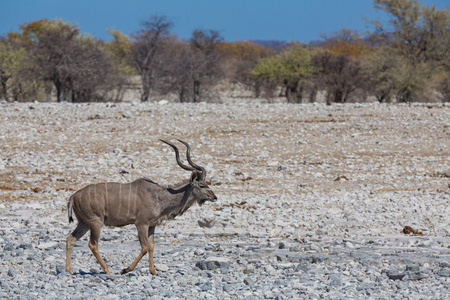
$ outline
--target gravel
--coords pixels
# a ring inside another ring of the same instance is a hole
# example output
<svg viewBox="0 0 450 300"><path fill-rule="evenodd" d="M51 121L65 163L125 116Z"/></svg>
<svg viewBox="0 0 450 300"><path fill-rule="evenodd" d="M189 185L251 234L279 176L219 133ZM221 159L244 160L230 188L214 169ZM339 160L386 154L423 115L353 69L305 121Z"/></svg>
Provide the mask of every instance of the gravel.
<svg viewBox="0 0 450 300"><path fill-rule="evenodd" d="M450 180L450 106L442 104L347 104L343 105L305 104L300 105L249 103L222 104L132 103L71 104L67 103L12 103L0 102L0 299L79 299L91 297L114 299L263 299L404 299L445 299L450 293ZM90 183L110 181L125 182L146 176L162 184L172 183L188 178L189 174L177 166L171 149L159 142L159 138L185 140L191 144L193 160L207 168L218 202L193 207L182 216L156 228L155 264L159 275L153 276L149 273L148 260L144 258L132 273L119 275L138 255L140 249L135 226L102 229L99 250L114 275L104 275L87 245L88 234L74 246L72 261L74 276L65 272L65 239L76 226L67 220L66 202L72 193ZM409 226L421 234L403 234L404 226Z"/></svg>

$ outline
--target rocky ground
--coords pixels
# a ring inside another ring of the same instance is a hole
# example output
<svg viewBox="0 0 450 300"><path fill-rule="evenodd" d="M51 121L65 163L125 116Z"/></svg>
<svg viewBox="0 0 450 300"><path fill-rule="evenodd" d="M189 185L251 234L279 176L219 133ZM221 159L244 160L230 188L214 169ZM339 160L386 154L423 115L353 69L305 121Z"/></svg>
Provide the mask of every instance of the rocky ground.
<svg viewBox="0 0 450 300"><path fill-rule="evenodd" d="M162 102L158 103L131 104L0 103L0 299L80 299L90 297L113 299L169 298L242 299L276 298L281 299L446 299L450 293L450 106L441 104L352 104L327 106L323 104L179 104ZM164 185L188 178L189 174L177 166L172 149L158 140L161 138L171 140L182 139L192 144L193 160L208 169L212 188L218 197L218 202L193 207L182 216L157 228L155 258L158 276L150 276L147 259L143 259L134 271L126 275L118 274L135 259L140 249L135 227L103 228L99 251L114 275L104 275L87 245L88 234L73 249L73 276L65 273L65 239L76 226L68 223L66 204L71 193L91 183L111 181L124 182L146 176ZM410 226L416 234L404 234L404 226Z"/></svg>

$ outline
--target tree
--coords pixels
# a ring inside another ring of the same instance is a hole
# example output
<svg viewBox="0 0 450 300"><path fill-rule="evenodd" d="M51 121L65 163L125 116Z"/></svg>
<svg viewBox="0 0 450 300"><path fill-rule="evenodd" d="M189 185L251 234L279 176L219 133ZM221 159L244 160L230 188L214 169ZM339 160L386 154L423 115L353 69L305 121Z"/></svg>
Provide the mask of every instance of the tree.
<svg viewBox="0 0 450 300"><path fill-rule="evenodd" d="M60 20L55 20L48 22L43 22L29 47L30 56L29 60L30 64L30 71L38 77L45 81L49 81L53 83L56 89L58 102L63 101L91 101L97 88L107 83L111 66L105 54L100 47L100 44L92 38L81 35L79 29L75 26Z"/></svg>
<svg viewBox="0 0 450 300"><path fill-rule="evenodd" d="M104 46L105 51L107 54L113 65L111 77L109 83L114 92L109 91L110 95L114 96L114 101L118 102L122 100L125 91L125 87L129 82L131 76L139 74L133 63L133 49L132 51L133 44L129 37L117 30L105 30L109 33L114 36L114 40L107 42Z"/></svg>
<svg viewBox="0 0 450 300"><path fill-rule="evenodd" d="M338 102L342 103L347 102L352 93L353 93L359 88L364 88L367 79L364 75L360 62L356 60L352 59L348 56L343 54L335 54L328 51L322 51L313 57L312 61L317 70L314 79L317 85L323 88L327 93L327 104L331 104L333 102Z"/></svg>
<svg viewBox="0 0 450 300"><path fill-rule="evenodd" d="M115 39L105 44L105 49L111 57L114 62L119 68L121 73L125 75L136 75L137 71L133 63L133 44L129 37L124 34L120 31L116 30L105 30L112 35Z"/></svg>
<svg viewBox="0 0 450 300"><path fill-rule="evenodd" d="M358 33L350 29L342 28L335 36L329 37L324 36L326 40L325 43L325 49L329 52L336 54L341 55L341 54L349 56L350 58L359 60L366 54L371 50L366 44L366 42L362 39Z"/></svg>
<svg viewBox="0 0 450 300"><path fill-rule="evenodd" d="M1 38L0 47L0 61L1 66L0 68L1 86L0 91L5 99L10 100L19 101L46 100L49 92L49 85L43 82L30 71L31 64L29 59L30 55L29 49L39 33L39 27L52 22L44 19L42 20L20 25L21 32L9 32L6 38Z"/></svg>
<svg viewBox="0 0 450 300"><path fill-rule="evenodd" d="M214 85L222 78L223 74L220 63L220 56L217 50L219 45L223 40L223 38L217 30L201 30L197 29L193 31L190 43L193 53L191 60L194 65L191 76L193 87L193 102L200 102L200 95L202 88L206 90L211 86Z"/></svg>
<svg viewBox="0 0 450 300"><path fill-rule="evenodd" d="M439 10L433 5L429 7L422 5L416 0L374 0L374 7L384 11L391 16L389 23L390 27L386 28L381 24L375 21L374 23L378 32L386 37L393 36L391 43L398 51L412 62L425 62L431 60L441 61L449 55L450 45L450 13L447 9Z"/></svg>
<svg viewBox="0 0 450 300"><path fill-rule="evenodd" d="M380 47L366 57L363 62L363 67L367 75L368 73L371 83L371 91L379 102L391 102L395 100L399 102L406 102L423 96L426 90L430 89L430 83L427 79L427 75L426 66L410 64L406 57L394 51L389 47Z"/></svg>
<svg viewBox="0 0 450 300"><path fill-rule="evenodd" d="M22 67L22 63L25 57L26 53L25 48L23 47L14 46L13 43L5 38L0 38L0 98L7 99L9 98L9 92L10 88L8 83L18 77L18 73L19 74Z"/></svg>
<svg viewBox="0 0 450 300"><path fill-rule="evenodd" d="M193 51L192 47L184 41L176 39L172 39L167 42L160 58L162 63L158 64L159 67L157 71L158 75L158 79L156 82L155 87L160 93L165 94L175 92L178 96L180 102L191 102L194 98L194 74L196 74L196 68L199 63L198 60L202 60L198 52Z"/></svg>
<svg viewBox="0 0 450 300"><path fill-rule="evenodd" d="M387 26L378 22L373 22L379 35L385 38L385 42L396 55L403 57L409 73L405 80L398 80L389 84L400 88L394 94L398 95L400 101L411 101L430 100L433 91L437 89L444 93L445 89L445 81L450 75L450 14L447 9L439 10L433 5L429 7L422 5L416 0L374 0L375 7L388 13L391 17ZM390 67L385 70L373 69L380 74L375 77L395 80L389 75L383 76L383 72L390 72ZM398 82L404 82L408 86L397 86ZM418 76L413 79L413 75ZM439 88L444 86L444 90Z"/></svg>
<svg viewBox="0 0 450 300"><path fill-rule="evenodd" d="M161 53L157 58L154 71L157 75L155 79L155 88L160 92L165 93L169 93L174 91L178 94L180 102L199 102L209 90L213 86L222 78L222 71L220 61L220 55L217 50L218 46L221 42L222 38L218 32L213 30L194 30L192 38L188 41L180 40L174 37L170 37L166 38L165 43L161 45Z"/></svg>
<svg viewBox="0 0 450 300"><path fill-rule="evenodd" d="M262 78L269 82L274 81L278 84L283 86L288 102L301 102L304 89L308 80L313 73L314 69L311 59L315 52L315 51L309 48L305 47L299 43L294 43L278 55L261 59L252 71L251 73L258 78Z"/></svg>
<svg viewBox="0 0 450 300"><path fill-rule="evenodd" d="M155 72L154 74L156 59L165 40L170 35L170 28L174 25L163 16L153 16L147 21L142 22L143 29L132 36L134 41L132 49L134 64L141 78L142 84L142 88L141 101L146 102L149 98L150 92L153 87Z"/></svg>
<svg viewBox="0 0 450 300"><path fill-rule="evenodd" d="M218 45L218 51L222 58L222 68L224 71L226 78L232 83L239 83L254 90L256 97L259 97L262 89L262 85L263 81L252 75L251 72L255 67L260 59L273 56L273 51L265 46L258 45L252 42L246 41L238 41L234 42L223 42Z"/></svg>
<svg viewBox="0 0 450 300"><path fill-rule="evenodd" d="M168 36L160 46L160 53L155 60L153 71L155 75L154 85L155 89L162 93L169 93L174 91L178 94L180 102L199 102L209 90L210 87L216 85L221 78L223 73L221 68L220 59L220 55L217 50L218 46L221 42L222 38L218 32L213 30L194 30L192 38L188 41L181 40L174 37Z"/></svg>

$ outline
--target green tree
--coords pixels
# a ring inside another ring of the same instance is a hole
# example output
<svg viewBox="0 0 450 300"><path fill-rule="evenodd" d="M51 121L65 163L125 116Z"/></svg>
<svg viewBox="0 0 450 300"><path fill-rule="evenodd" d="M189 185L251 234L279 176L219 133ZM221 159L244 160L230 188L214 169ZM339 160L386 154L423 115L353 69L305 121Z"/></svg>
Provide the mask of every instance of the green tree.
<svg viewBox="0 0 450 300"><path fill-rule="evenodd" d="M225 74L226 79L231 83L237 84L241 84L253 90L258 98L261 91L261 80L257 80L251 73L254 68L260 59L268 57L274 54L272 50L264 46L255 44L255 43L248 41L237 41L235 42L223 42L218 45L218 50L222 58L222 68Z"/></svg>
<svg viewBox="0 0 450 300"><path fill-rule="evenodd" d="M138 71L133 63L133 43L128 36L117 30L109 30L105 30L112 35L114 39L104 44L105 51L109 59L112 63L111 73L109 84L112 90L109 91L109 94L113 99L116 102L122 101L124 93L126 92L126 87L134 75L139 75Z"/></svg>
<svg viewBox="0 0 450 300"><path fill-rule="evenodd" d="M390 74L382 74L389 71L395 66L383 69L377 68L370 70L376 79L391 80L395 81L390 83L376 81L376 84L394 86L394 95L401 101L415 101L432 100L433 91L439 89L441 81L449 77L450 65L450 12L446 9L439 10L433 5L429 7L421 4L416 0L374 0L375 7L388 13L391 17L387 25L373 22L379 35L385 37L385 44L389 45L395 56L402 57L401 63L408 74L403 78L394 79ZM399 62L386 57L385 64L389 61L394 64Z"/></svg>
<svg viewBox="0 0 450 300"><path fill-rule="evenodd" d="M310 78L314 71L314 67L311 61L312 56L315 54L315 50L309 48L304 46L299 43L294 43L278 55L261 59L254 68L251 73L258 78L261 78L267 81L274 81L279 85L283 86L284 90L284 94L289 102L301 102L304 89L308 79Z"/></svg>
<svg viewBox="0 0 450 300"><path fill-rule="evenodd" d="M377 22L374 23L378 32L387 37L393 35L392 45L403 55L412 62L443 61L449 55L450 45L450 14L447 9L439 10L433 5L429 7L419 3L417 0L374 0L374 7L384 11L390 15L389 26L386 27Z"/></svg>
<svg viewBox="0 0 450 300"><path fill-rule="evenodd" d="M133 44L131 40L128 36L117 30L105 30L112 35L115 39L105 44L105 51L111 56L114 63L118 66L120 73L130 76L131 75L136 75L138 74L137 70L133 64L133 57L132 59L133 51Z"/></svg>
<svg viewBox="0 0 450 300"><path fill-rule="evenodd" d="M399 102L406 102L421 97L432 88L431 83L427 78L428 74L427 66L423 63L419 65L412 65L407 58L394 51L389 47L380 47L375 51L366 56L363 62L363 66L367 75L371 78L372 84L372 92L379 102L391 102L395 100Z"/></svg>
<svg viewBox="0 0 450 300"><path fill-rule="evenodd" d="M21 101L47 100L46 94L49 92L49 86L34 76L29 71L30 64L27 59L29 57L29 53L22 40L14 36L11 38L0 38L0 99L2 98L6 100Z"/></svg>
<svg viewBox="0 0 450 300"><path fill-rule="evenodd" d="M9 98L9 81L14 80L18 75L22 66L23 60L26 54L25 47L14 47L10 41L4 38L0 40L0 98L7 99Z"/></svg>

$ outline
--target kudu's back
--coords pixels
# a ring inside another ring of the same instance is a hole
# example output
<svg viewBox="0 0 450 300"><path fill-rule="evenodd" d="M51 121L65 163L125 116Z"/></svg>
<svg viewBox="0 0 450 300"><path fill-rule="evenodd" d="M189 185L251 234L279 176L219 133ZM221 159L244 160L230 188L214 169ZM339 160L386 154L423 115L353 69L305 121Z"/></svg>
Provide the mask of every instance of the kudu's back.
<svg viewBox="0 0 450 300"><path fill-rule="evenodd" d="M149 204L154 196L148 190L154 189L156 194L158 186L150 180L141 179L125 184L115 182L92 184L87 186L73 194L69 201L68 206L69 222L72 218L72 208L78 220L88 225L94 222L96 223L101 222L107 226L123 226L135 223L138 213L145 209L149 209ZM146 213L151 214L151 210Z"/></svg>

